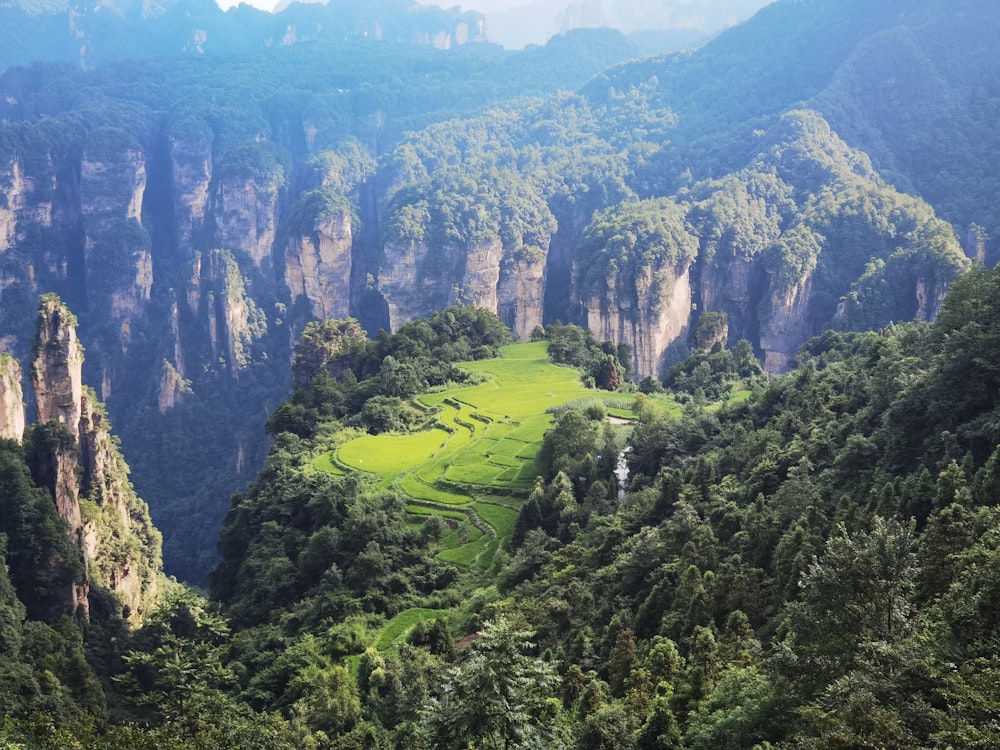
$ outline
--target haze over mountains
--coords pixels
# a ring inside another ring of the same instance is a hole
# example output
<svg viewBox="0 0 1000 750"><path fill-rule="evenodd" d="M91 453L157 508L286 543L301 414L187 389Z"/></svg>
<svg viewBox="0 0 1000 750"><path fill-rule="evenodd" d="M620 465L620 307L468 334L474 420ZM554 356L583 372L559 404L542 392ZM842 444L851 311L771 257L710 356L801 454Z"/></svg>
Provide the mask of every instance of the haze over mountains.
<svg viewBox="0 0 1000 750"><path fill-rule="evenodd" d="M519 48L529 44L542 44L551 36L573 29L607 27L640 37L658 38L663 45L660 50L694 46L718 31L744 21L771 0L652 0L648 1L630 0L532 0L501 2L489 0L468 0L460 6L484 13L488 38L509 48Z"/></svg>

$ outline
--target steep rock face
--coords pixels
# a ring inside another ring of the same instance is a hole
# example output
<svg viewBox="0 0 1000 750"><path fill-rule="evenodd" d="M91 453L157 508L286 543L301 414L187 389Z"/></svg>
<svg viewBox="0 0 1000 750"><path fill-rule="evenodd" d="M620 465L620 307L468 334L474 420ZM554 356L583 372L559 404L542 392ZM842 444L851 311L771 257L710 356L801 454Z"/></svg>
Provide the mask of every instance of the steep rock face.
<svg viewBox="0 0 1000 750"><path fill-rule="evenodd" d="M446 307L451 296L450 281L447 286L441 277L447 275L455 261L443 250L434 255L425 241L399 239L385 242L382 262L379 267L378 276L379 289L387 305L390 329L395 330L405 323L423 316L434 310Z"/></svg>
<svg viewBox="0 0 1000 750"><path fill-rule="evenodd" d="M158 531L153 527L146 505L137 497L127 477L127 468L112 438L103 408L91 392L84 395L80 428L80 464L83 470L81 490L87 501L83 530L83 545L92 584L110 590L121 603L124 617L137 623L149 612L157 597L161 539Z"/></svg>
<svg viewBox="0 0 1000 750"><path fill-rule="evenodd" d="M763 314L759 343L764 355L763 368L767 374L777 374L791 369L795 355L799 348L813 333L809 312L813 282L811 271L797 281L784 287L773 288L765 302L766 310Z"/></svg>
<svg viewBox="0 0 1000 750"><path fill-rule="evenodd" d="M756 306L759 299L762 282L766 282L766 276L760 263L754 259L742 258L728 258L726 263L711 262L701 266L698 281L702 309L708 311L724 311L728 317L728 338L729 344L744 339L756 341Z"/></svg>
<svg viewBox="0 0 1000 750"><path fill-rule="evenodd" d="M285 255L285 282L293 302L300 298L305 298L315 318L344 318L350 316L353 227L350 213L345 210L319 216L309 233L290 235Z"/></svg>
<svg viewBox="0 0 1000 750"><path fill-rule="evenodd" d="M22 378L21 368L16 359L7 354L0 354L0 438L21 441L25 427L25 409L21 382Z"/></svg>
<svg viewBox="0 0 1000 750"><path fill-rule="evenodd" d="M88 150L81 162L80 171L81 190L87 193L87 201L81 206L84 216L116 215L121 213L125 219L139 220L146 183L146 173L144 155L139 148L126 148L122 154L114 153L106 157L94 155L92 149Z"/></svg>
<svg viewBox="0 0 1000 750"><path fill-rule="evenodd" d="M35 354L32 366L32 384L35 394L39 422L54 421L66 429L75 439L79 434L83 388L82 378L83 350L76 333L76 319L58 299L50 295L41 300L36 330Z"/></svg>
<svg viewBox="0 0 1000 750"><path fill-rule="evenodd" d="M544 257L535 259L531 258L516 259L503 263L497 293L497 315L520 339L527 339L535 327L543 324L546 266Z"/></svg>
<svg viewBox="0 0 1000 750"><path fill-rule="evenodd" d="M238 176L227 176L218 181L215 206L216 240L220 246L244 251L259 269L270 262L276 234L277 216L280 182L276 179L257 179Z"/></svg>
<svg viewBox="0 0 1000 750"><path fill-rule="evenodd" d="M658 271L648 268L629 279L621 277L607 279L603 294L592 296L584 301L587 327L599 338L627 344L632 348L634 371L640 376L657 375L662 368L662 356L671 342L685 334L690 320L691 305L690 264L684 263L672 268Z"/></svg>
<svg viewBox="0 0 1000 750"><path fill-rule="evenodd" d="M128 471L110 433L105 413L93 392L81 385L82 349L77 341L74 317L58 299L49 295L40 304L32 376L40 418L32 442L35 453L36 481L50 489L59 512L69 525L71 537L79 543L86 563L86 581L75 583L70 594L70 612L81 610L86 617L90 589L96 585L112 593L122 605L123 616L138 622L155 601L160 564L160 535L152 526L146 505L136 496L127 477Z"/></svg>
<svg viewBox="0 0 1000 750"><path fill-rule="evenodd" d="M129 347L135 322L145 316L154 280L150 237L142 226L142 208L146 185L145 155L127 133L111 128L97 130L90 135L80 167L80 210L84 231L84 256L87 292L93 300L91 307L110 316L118 325L119 343L123 352Z"/></svg>
<svg viewBox="0 0 1000 750"><path fill-rule="evenodd" d="M492 311L521 338L528 338L533 328L543 323L546 276L545 251L523 256L506 254L499 239L466 248L452 244L435 251L426 242L396 241L387 244L378 277L379 289L388 307L390 327L394 330L405 323L428 315L447 306L458 304L478 306Z"/></svg>
<svg viewBox="0 0 1000 750"><path fill-rule="evenodd" d="M705 352L711 352L715 346L725 347L729 341L728 322L728 315L721 311L698 314L697 323L691 337L691 348L696 351Z"/></svg>
<svg viewBox="0 0 1000 750"><path fill-rule="evenodd" d="M159 382L157 403L160 414L165 414L182 400L184 394L190 392L190 385L174 367L168 362L164 361Z"/></svg>
<svg viewBox="0 0 1000 750"><path fill-rule="evenodd" d="M39 201L36 188L36 179L26 174L19 160L16 159L0 168L0 189L6 201L0 201L0 251L6 250L12 247L16 239L18 222L22 221L28 224L47 228L52 225L52 213L53 209L51 201L43 200Z"/></svg>
<svg viewBox="0 0 1000 750"><path fill-rule="evenodd" d="M936 279L930 279L918 278L915 285L915 292L917 307L914 319L925 321L933 321L937 316L947 292L948 284Z"/></svg>
<svg viewBox="0 0 1000 750"><path fill-rule="evenodd" d="M202 286L210 288L211 292L206 298L207 315L214 356L220 353L225 356L230 374L234 377L249 364L252 347L266 332L266 319L247 289L244 277L236 260L232 254L223 250L212 250L203 269Z"/></svg>
<svg viewBox="0 0 1000 750"><path fill-rule="evenodd" d="M500 239L488 242L478 243L469 248L457 290L453 289L449 304L460 303L472 305L496 312L498 299L497 288L500 277L500 265L504 252ZM459 248L453 248L452 252L457 252Z"/></svg>
<svg viewBox="0 0 1000 750"><path fill-rule="evenodd" d="M190 257L194 238L203 226L208 208L213 167L212 156L212 130L201 121L194 121L185 129L178 129L169 136L169 147L171 171L171 190L175 219L175 230L178 247L183 257Z"/></svg>

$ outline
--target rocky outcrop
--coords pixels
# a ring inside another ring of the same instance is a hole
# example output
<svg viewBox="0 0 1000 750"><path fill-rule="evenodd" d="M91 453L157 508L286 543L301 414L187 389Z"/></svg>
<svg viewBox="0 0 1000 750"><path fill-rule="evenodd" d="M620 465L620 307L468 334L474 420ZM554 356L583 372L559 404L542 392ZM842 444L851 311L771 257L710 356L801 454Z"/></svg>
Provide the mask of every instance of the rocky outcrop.
<svg viewBox="0 0 1000 750"><path fill-rule="evenodd" d="M464 272L457 278L458 288L453 290L449 304L468 304L496 312L498 299L497 290L500 277L500 264L504 253L504 249L499 239L488 242L478 243L469 248L464 263ZM453 253L458 248L453 248Z"/></svg>
<svg viewBox="0 0 1000 750"><path fill-rule="evenodd" d="M16 241L18 221L31 225L49 228L53 221L53 207L50 200L38 200L37 180L26 174L19 160L15 160L0 169L0 192L5 200L0 201L0 251L4 251L12 247Z"/></svg>
<svg viewBox="0 0 1000 750"><path fill-rule="evenodd" d="M5 353L0 355L0 438L21 441L25 427L25 408L21 383L22 377L21 369L16 359Z"/></svg>
<svg viewBox="0 0 1000 750"><path fill-rule="evenodd" d="M282 183L277 177L259 178L236 176L226 176L218 182L215 207L216 240L219 246L234 250L240 250L247 254L259 269L270 263L272 250L275 243L279 192Z"/></svg>
<svg viewBox="0 0 1000 750"><path fill-rule="evenodd" d="M756 338L757 326L756 306L759 301L762 287L766 284L766 275L759 260L734 257L723 262L714 261L702 265L698 280L700 297L700 308L705 311L722 311L727 314L728 322L727 330L730 344L745 338L753 342Z"/></svg>
<svg viewBox="0 0 1000 750"><path fill-rule="evenodd" d="M81 207L85 216L108 214L113 215L122 214L125 219L139 220L146 183L145 157L140 149L127 147L120 153L103 154L97 157L90 148L81 160L80 169L81 190L88 197ZM101 146L107 147L102 141Z"/></svg>
<svg viewBox="0 0 1000 750"><path fill-rule="evenodd" d="M177 245L182 257L191 257L194 245L194 237L202 230L208 209L213 168L212 155L212 131L202 120L188 120L171 133L168 144L171 170L171 189Z"/></svg>
<svg viewBox="0 0 1000 750"><path fill-rule="evenodd" d="M929 280L918 278L915 285L915 292L917 307L914 317L915 320L932 321L936 318L947 292L948 284L937 280Z"/></svg>
<svg viewBox="0 0 1000 750"><path fill-rule="evenodd" d="M450 305L474 305L494 312L520 338L527 338L536 326L543 325L548 263L548 237L544 237L545 248L520 246L513 250L505 248L499 238L465 246L448 242L437 248L426 240L392 239L385 243L377 274L378 289L387 306L389 327L393 330L410 321L425 317Z"/></svg>
<svg viewBox="0 0 1000 750"><path fill-rule="evenodd" d="M153 526L145 503L137 497L128 479L128 470L112 436L104 408L89 390L84 397L80 427L80 465L82 469L81 490L87 501L83 527L83 545L92 584L110 591L121 604L123 617L137 623L150 611L157 598L161 542L160 534Z"/></svg>
<svg viewBox="0 0 1000 750"><path fill-rule="evenodd" d="M32 376L40 420L32 440L36 481L50 490L61 517L67 521L71 536L80 546L86 565L86 579L72 584L69 609L87 616L89 591L96 586L108 591L121 603L123 617L138 622L156 600L160 566L160 534L153 528L146 505L136 496L128 479L128 470L111 435L104 409L92 391L83 386L81 376L82 350L76 337L75 319L59 299L50 295L42 300L38 318Z"/></svg>
<svg viewBox="0 0 1000 750"><path fill-rule="evenodd" d="M311 231L293 234L289 238L285 256L285 282L293 302L300 298L305 299L313 316L317 318L342 318L350 316L353 229L351 213L345 209L334 212L321 214L312 224Z"/></svg>
<svg viewBox="0 0 1000 750"><path fill-rule="evenodd" d="M266 318L249 293L238 263L232 254L223 250L213 250L208 254L202 285L212 289L206 300L214 356L220 353L225 357L230 374L234 377L250 363L251 347L267 332Z"/></svg>
<svg viewBox="0 0 1000 750"><path fill-rule="evenodd" d="M778 374L791 369L795 355L800 347L813 333L813 326L809 313L813 281L811 271L793 284L781 285L771 291L762 317L759 343L764 355L763 360L763 370L769 374Z"/></svg>
<svg viewBox="0 0 1000 750"><path fill-rule="evenodd" d="M691 306L690 263L683 263L672 268L655 270L650 267L630 278L621 276L606 279L606 285L602 294L590 297L584 301L587 327L599 338L629 345L632 350L634 371L639 377L658 375L662 368L662 357L670 343L686 334L690 319Z"/></svg>
<svg viewBox="0 0 1000 750"><path fill-rule="evenodd" d="M119 344L123 353L127 350L132 338L135 322L145 316L154 280L150 237L142 225L142 209L146 186L146 169L144 152L132 140L132 136L114 128L103 128L90 133L80 167L80 212L84 233L84 257L87 295L94 300L91 306L117 323Z"/></svg>
<svg viewBox="0 0 1000 750"><path fill-rule="evenodd" d="M378 285L387 306L389 327L394 331L405 323L425 316L436 309L443 309L454 299L457 285L454 280L463 275L456 266L461 253L445 248L433 251L424 241L393 241L385 244L384 261L379 268Z"/></svg>
<svg viewBox="0 0 1000 750"><path fill-rule="evenodd" d="M717 346L725 347L729 339L728 320L727 313L720 311L710 311L699 315L693 332L691 336L691 348L695 351L710 352Z"/></svg>
<svg viewBox="0 0 1000 750"><path fill-rule="evenodd" d="M505 260L502 266L497 292L497 315L520 339L527 339L535 327L543 325L544 301L546 277L546 265L544 255L540 253L538 257L528 256Z"/></svg>
<svg viewBox="0 0 1000 750"><path fill-rule="evenodd" d="M48 295L41 300L37 323L31 377L36 400L39 422L43 423L53 421L65 428L74 439L78 439L83 391L82 373L83 349L77 337L75 316L53 295Z"/></svg>

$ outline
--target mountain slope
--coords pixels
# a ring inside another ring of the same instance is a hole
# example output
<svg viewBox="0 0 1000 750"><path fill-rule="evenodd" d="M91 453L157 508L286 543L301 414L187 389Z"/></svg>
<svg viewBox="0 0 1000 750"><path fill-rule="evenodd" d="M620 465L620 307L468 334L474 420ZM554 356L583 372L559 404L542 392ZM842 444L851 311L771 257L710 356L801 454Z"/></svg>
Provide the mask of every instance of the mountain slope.
<svg viewBox="0 0 1000 750"><path fill-rule="evenodd" d="M355 316L371 334L454 303L485 304L524 337L539 323L579 321L633 348L636 372L653 375L683 356L700 312L727 313L731 342L746 336L772 372L790 366L797 345L827 326L859 328L934 314L945 286L964 266L955 235L973 258L993 259L993 174L976 145L992 143L989 90L997 14L988 3L964 2L957 14L942 2L835 3L778 2L694 53L639 60L586 79L632 54L619 33L575 33L514 56L484 44L447 51L361 41L293 45L252 54L127 63L82 73L53 64L10 70L2 78L0 246L5 284L0 320L6 348L25 359L36 294L54 289L80 313L89 374L120 428L141 490L166 533L168 566L182 577L199 578L209 566L223 498L263 461L265 414L285 393L293 338L317 315ZM645 239L619 244L614 258L598 247L633 224ZM520 94L547 98L497 105ZM949 232L927 205L953 224Z"/></svg>

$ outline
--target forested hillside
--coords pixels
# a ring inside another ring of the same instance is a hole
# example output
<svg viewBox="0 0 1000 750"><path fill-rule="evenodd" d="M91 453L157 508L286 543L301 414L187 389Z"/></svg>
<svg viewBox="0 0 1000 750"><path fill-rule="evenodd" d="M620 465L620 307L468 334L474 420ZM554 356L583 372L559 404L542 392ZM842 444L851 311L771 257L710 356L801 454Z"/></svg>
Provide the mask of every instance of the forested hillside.
<svg viewBox="0 0 1000 750"><path fill-rule="evenodd" d="M145 746L266 747L826 748L856 746L915 748L990 747L998 742L995 690L998 465L997 338L1000 271L974 270L955 283L936 322L895 325L876 333L828 333L807 343L790 373L765 380L745 344L731 353L718 346L671 372L672 399L650 378L642 395L605 393L555 409L539 450L534 488L453 512L457 484L441 477L435 501L415 500L405 478L388 482L382 467L359 471L349 446L379 432L389 440L420 436L486 383L475 371L541 345L560 358L593 363L620 355L572 327L554 327L535 343L506 346L510 334L482 311L454 309L367 344L350 323L314 325L299 348L297 374L310 380L271 419L276 442L259 481L234 500L219 542L224 562L212 576L218 614L190 594L169 597L143 630L119 640L120 657L100 662L106 698L85 663L52 726L14 709L3 726L4 738L52 748L82 740L88 747ZM6 586L8 654L25 661L40 634ZM479 547L473 530L483 522L506 541L487 558L451 554ZM487 441L492 418L512 405L452 422ZM388 410L403 418L388 435L374 418ZM140 725L104 727L105 705L116 720L131 715ZM615 476L615 455L628 457L628 477ZM521 508L509 522L486 508ZM476 480L495 494L507 480ZM30 673L16 670L8 683L17 687ZM395 359L414 351L413 369ZM447 398L428 411L443 384Z"/></svg>
<svg viewBox="0 0 1000 750"><path fill-rule="evenodd" d="M242 47L95 66L48 62L7 69L0 78L0 342L18 360L34 361L37 297L53 290L77 313L91 391L60 428L41 426L20 446L4 443L5 502L0 551L0 740L35 747L478 747L673 748L991 747L996 744L996 414L997 229L994 108L999 14L987 0L781 0L694 52L632 59L636 49L618 32L576 32L516 54L478 43L442 49L349 32L300 44ZM167 572L209 585L209 601L157 579L158 541L105 426L99 440L116 481L102 484L84 435L105 419L98 400L107 402L137 488L163 532ZM79 520L59 504L63 487L75 487ZM0 375L16 383L16 365L5 358ZM363 18L396 6L353 7ZM49 421L42 396L28 410ZM222 18L256 18L244 8Z"/></svg>
<svg viewBox="0 0 1000 750"><path fill-rule="evenodd" d="M165 555L169 571L189 580L203 580L215 557L215 538L228 495L257 472L267 446L263 422L287 391L291 345L308 320L368 306L363 264L351 271L351 258L378 241L373 184L377 155L407 130L480 109L487 103L579 85L599 70L632 54L622 35L611 32L587 32L560 38L548 46L516 54L479 44L451 52L365 40L299 45L241 56L197 57L118 64L87 73L52 64L10 70L1 77L2 98L0 240L4 281L0 325L6 348L23 361L28 357L37 294L55 290L78 313L89 382L94 383L120 430L140 493L149 499L158 525L166 530Z"/></svg>
<svg viewBox="0 0 1000 750"><path fill-rule="evenodd" d="M947 285L975 260L993 262L993 171L980 155L994 140L988 82L994 78L996 14L987 2L780 2L693 52L631 59L636 49L618 32L578 31L515 54L481 43L444 50L407 44L385 24L382 40L362 36L370 21L407 3L348 4L325 36L259 49L259 35L234 33L255 11L220 13L202 52L88 67L49 63L8 69L0 79L0 170L4 292L0 307L0 332L8 350L25 362L35 299L54 290L79 314L89 376L119 427L138 487L164 531L167 569L185 579L204 581L227 494L257 473L266 449L263 421L287 392L292 343L312 319L355 317L371 336L454 305L478 304L494 312L523 340L537 326L572 322L631 350L635 376L659 376L687 355L701 313L725 314L728 344L747 339L769 373L789 368L801 343L826 329L863 330L908 319L934 319ZM188 6L166 5L140 22L156 28ZM324 14L330 7L293 5L284 13ZM248 46L230 49L215 42L240 37ZM33 20L67 9L48 5Z"/></svg>
<svg viewBox="0 0 1000 750"><path fill-rule="evenodd" d="M215 590L246 637L237 658L256 666L248 684L259 706L281 706L298 694L291 652L304 642L346 668L337 681L340 708L316 718L347 747L365 737L388 746L487 747L501 736L523 747L692 748L881 746L917 748L986 747L997 742L994 685L997 466L997 384L994 368L1000 273L975 270L954 285L935 324L894 325L878 333L829 333L807 343L793 372L764 382L719 347L691 370L690 392L728 378L721 407L694 396L681 414L637 402L634 428L613 427L592 407L560 413L539 454L539 480L520 510L509 551L494 558L486 574L434 564L430 521L407 533L407 512L398 492L383 493L351 474L340 478L310 471L317 448L338 443L335 423L278 435L267 469L247 497L236 497L224 531ZM619 497L606 452L624 439L630 447L628 491ZM292 403L336 410L338 392L324 375ZM412 628L401 642L377 636L404 614ZM508 698L518 709L503 716L497 703ZM731 399L740 382L753 393ZM336 511L320 498L339 498Z"/></svg>

